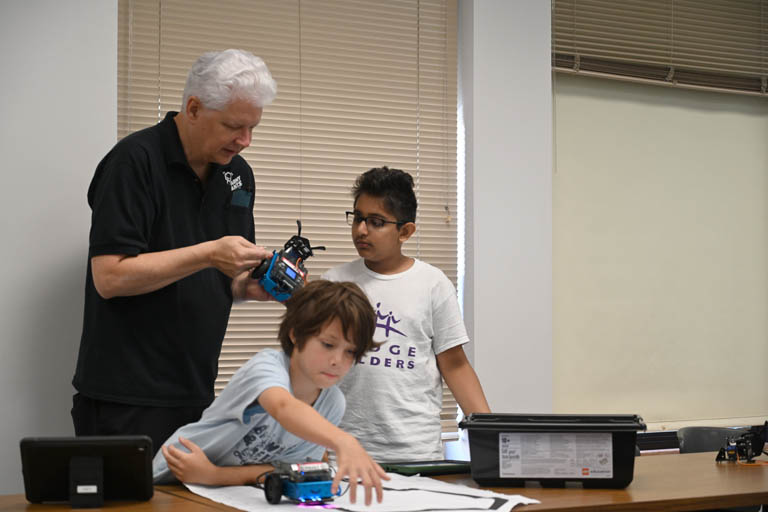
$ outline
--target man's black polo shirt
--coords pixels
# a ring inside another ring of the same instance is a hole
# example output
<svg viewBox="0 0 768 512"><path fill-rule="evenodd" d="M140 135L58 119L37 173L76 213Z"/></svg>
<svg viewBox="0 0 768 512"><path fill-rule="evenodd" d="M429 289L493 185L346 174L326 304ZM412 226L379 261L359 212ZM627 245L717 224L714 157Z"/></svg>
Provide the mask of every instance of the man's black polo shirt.
<svg viewBox="0 0 768 512"><path fill-rule="evenodd" d="M231 279L213 267L205 269L151 293L105 300L95 291L90 265L91 256L110 254L134 255L184 247L230 235L240 235L254 242L253 206L254 182L251 167L238 155L226 166L213 165L205 184L201 183L187 162L174 120L175 112L170 112L158 125L139 131L119 141L98 166L88 192L92 215L82 338L73 385L81 394L97 399L140 405L169 406L207 406L212 400L218 360L232 302Z"/></svg>

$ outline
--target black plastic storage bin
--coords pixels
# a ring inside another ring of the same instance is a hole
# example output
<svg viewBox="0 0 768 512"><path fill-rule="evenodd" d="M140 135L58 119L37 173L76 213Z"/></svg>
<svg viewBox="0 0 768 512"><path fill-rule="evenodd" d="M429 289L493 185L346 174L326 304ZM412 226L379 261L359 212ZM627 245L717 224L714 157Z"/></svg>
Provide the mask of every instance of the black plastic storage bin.
<svg viewBox="0 0 768 512"><path fill-rule="evenodd" d="M636 431L647 429L642 418L636 415L488 414L474 413L460 422L459 427L468 430L469 437L471 477L480 485L523 487L526 481L539 481L543 487L564 487L566 482L580 482L584 488L625 488L633 479Z"/></svg>

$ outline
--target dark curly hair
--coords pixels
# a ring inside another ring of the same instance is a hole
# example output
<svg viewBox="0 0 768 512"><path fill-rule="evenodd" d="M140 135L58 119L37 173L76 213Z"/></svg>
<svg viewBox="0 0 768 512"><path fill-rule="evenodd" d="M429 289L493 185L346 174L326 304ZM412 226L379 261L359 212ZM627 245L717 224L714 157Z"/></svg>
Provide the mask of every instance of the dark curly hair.
<svg viewBox="0 0 768 512"><path fill-rule="evenodd" d="M384 166L380 168L373 168L360 175L356 180L352 190L355 206L359 197L364 194L383 199L385 205L390 212L400 223L416 222L417 200L413 189L414 185L413 177L408 173L398 169L392 169Z"/></svg>
<svg viewBox="0 0 768 512"><path fill-rule="evenodd" d="M342 331L349 341L355 345L355 361L359 362L361 357L368 351L377 345L373 340L376 324L374 310L364 292L354 282L335 282L320 279L310 281L285 302L286 309L281 322L278 335L282 347L285 353L290 356L294 347L290 334L292 329L296 348L301 350L310 337L318 334L324 326L337 317L341 323Z"/></svg>

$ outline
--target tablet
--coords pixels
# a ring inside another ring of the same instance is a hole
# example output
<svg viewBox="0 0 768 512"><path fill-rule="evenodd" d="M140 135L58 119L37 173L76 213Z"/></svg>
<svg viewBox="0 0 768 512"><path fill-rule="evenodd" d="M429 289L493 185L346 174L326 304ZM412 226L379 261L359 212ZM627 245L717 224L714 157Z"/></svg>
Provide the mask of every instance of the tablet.
<svg viewBox="0 0 768 512"><path fill-rule="evenodd" d="M70 460L74 457L83 457L100 459L99 469L103 478L103 500L108 501L114 500L125 501L147 501L153 496L152 467L152 442L148 436L80 436L78 437L28 437L21 440L20 444L22 468L26 498L31 503L54 502L68 502L70 497Z"/></svg>
<svg viewBox="0 0 768 512"><path fill-rule="evenodd" d="M448 460L436 460L434 461L415 461L393 462L383 462L379 464L385 471L405 475L414 475L418 474L426 476L462 473L470 473L470 465L469 461Z"/></svg>

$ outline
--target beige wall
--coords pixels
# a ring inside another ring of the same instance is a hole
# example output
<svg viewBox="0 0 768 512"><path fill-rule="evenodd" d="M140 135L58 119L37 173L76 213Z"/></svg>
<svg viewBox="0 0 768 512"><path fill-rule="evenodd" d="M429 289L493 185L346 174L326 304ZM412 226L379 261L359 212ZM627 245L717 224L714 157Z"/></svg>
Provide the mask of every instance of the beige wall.
<svg viewBox="0 0 768 512"><path fill-rule="evenodd" d="M768 359L768 101L764 98L677 89L558 74L555 78L555 171L553 184L554 404L555 412L638 413L656 429L684 424L761 423L768 415L768 373L763 368Z"/></svg>

